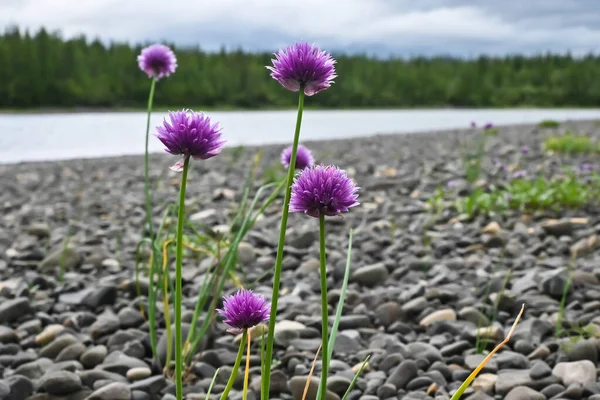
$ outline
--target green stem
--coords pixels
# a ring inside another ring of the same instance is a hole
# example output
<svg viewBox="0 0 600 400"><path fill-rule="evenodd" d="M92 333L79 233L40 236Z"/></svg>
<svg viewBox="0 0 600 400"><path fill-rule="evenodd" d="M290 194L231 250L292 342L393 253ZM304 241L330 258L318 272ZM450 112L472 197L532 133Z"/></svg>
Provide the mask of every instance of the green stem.
<svg viewBox="0 0 600 400"><path fill-rule="evenodd" d="M301 85L299 92L298 111L291 156L286 183L286 189L283 206L281 223L279 233L279 241L274 272L273 287L271 302L271 310L269 323L268 338L265 363L265 375L262 380L261 398L264 400L269 400L270 376L273 352L274 337L274 333L276 321L280 282L284 247L291 194L291 187L294 175L296 160L296 156L299 140L304 104L304 85Z"/></svg>
<svg viewBox="0 0 600 400"><path fill-rule="evenodd" d="M235 382L242 359L246 340L247 340L248 330L244 330L240 344L240 345L233 368L232 372L225 388L220 398L222 400L228 400L228 395L232 388Z"/></svg>
<svg viewBox="0 0 600 400"><path fill-rule="evenodd" d="M152 77L148 100L147 115L145 142L145 156L144 160L145 180L146 219L147 227L151 240L154 241L153 233L152 214L152 203L150 191L149 166L149 135L151 115L153 106L153 100L156 84L156 78ZM154 243L151 243L151 248L153 255L150 267L149 280L149 307L148 314L150 330L150 339L154 358L158 360L156 348L157 348L156 333L155 308L156 306L155 301L153 283L154 276L157 259L157 252Z"/></svg>
<svg viewBox="0 0 600 400"><path fill-rule="evenodd" d="M320 229L320 271L321 293L322 319L322 355L321 392L321 396L320 400L325 400L327 392L327 384L328 366L329 362L328 358L329 354L328 345L328 306L327 287L326 264L325 228L325 215L321 213L319 217Z"/></svg>
<svg viewBox="0 0 600 400"><path fill-rule="evenodd" d="M156 82L156 78L152 78L149 96L148 100L147 117L145 141L145 188L146 210L146 219L148 227L148 231L151 238L153 237L152 214L152 204L150 191L149 170L149 138L150 122L153 105L153 99L155 90Z"/></svg>
<svg viewBox="0 0 600 400"><path fill-rule="evenodd" d="M182 269L183 243L183 231L185 212L185 201L186 183L189 166L190 156L185 156L180 191L176 245L176 273L175 304L175 336L176 380L176 390L177 400L183 400L183 359L182 344L183 340L182 335Z"/></svg>

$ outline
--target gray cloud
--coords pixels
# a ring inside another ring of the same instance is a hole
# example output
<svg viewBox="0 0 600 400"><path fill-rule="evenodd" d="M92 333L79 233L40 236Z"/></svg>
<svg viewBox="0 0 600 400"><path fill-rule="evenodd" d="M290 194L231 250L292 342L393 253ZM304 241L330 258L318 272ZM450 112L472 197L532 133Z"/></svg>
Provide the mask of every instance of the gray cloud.
<svg viewBox="0 0 600 400"><path fill-rule="evenodd" d="M480 54L534 53L571 51L574 55L600 51L600 2L593 0L560 1L556 0L344 0L291 2L278 0L227 0L192 2L188 0L131 0L126 2L112 0L0 0L0 26L14 23L34 29L43 25L52 30L60 29L67 37L81 33L109 40L136 42L164 40L182 45L198 45L211 51L221 47L271 51L299 39L315 42L327 49L351 52L363 52L385 56L390 54L406 56L435 55L476 56Z"/></svg>

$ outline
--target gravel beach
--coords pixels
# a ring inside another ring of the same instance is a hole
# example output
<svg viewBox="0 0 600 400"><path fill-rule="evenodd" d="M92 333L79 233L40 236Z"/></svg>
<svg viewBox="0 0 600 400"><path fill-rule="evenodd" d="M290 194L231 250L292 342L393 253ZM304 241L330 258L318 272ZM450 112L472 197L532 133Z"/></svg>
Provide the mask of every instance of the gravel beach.
<svg viewBox="0 0 600 400"><path fill-rule="evenodd" d="M352 275L328 381L328 399L340 400L365 356L372 357L347 400L447 399L486 355L476 353L477 341L489 351L506 336L523 303L526 311L510 342L490 361L462 398L474 400L497 399L522 400L567 399L600 400L600 208L526 214L514 211L491 217L462 218L450 209L436 214L427 209L427 201L437 189L453 181L454 195L467 189L462 163L465 146L472 146L481 130L467 129L410 135L390 135L338 141L303 142L314 151L316 161L345 168L360 187L360 205L341 217L327 220L327 237L330 316L335 311L345 268L349 229L353 229ZM147 323L139 310L146 297L136 297L134 274L137 243L142 239L145 215L143 156L0 165L0 399L174 400L175 387L152 362ZM289 223L276 334L271 399L300 399L320 338L318 219L292 213ZM193 161L188 183L186 210L190 221L221 229L231 222L257 148L231 149L208 161ZM559 129L544 129L531 125L499 127L498 135L488 137L481 184L506 180L508 176L493 172L498 164L527 170L529 174L551 176L563 166L590 163L600 172L598 155L566 157L544 153L541 146L545 137L568 128L600 138L600 126L593 121L562 123ZM238 277L257 292L270 297L282 198L267 209L240 247ZM203 399L216 369L221 367L211 397L220 398L238 350L235 340L221 321L215 324L191 368L191 378L186 387L187 399ZM151 163L155 225L168 205L177 202L180 174L167 168L177 160L168 154L152 154ZM189 322L197 294L211 259L184 258L184 320ZM556 320L571 261L574 272L563 317L564 337L555 337ZM249 399L259 399L260 349L254 343ZM282 146L264 146L260 172L278 162ZM241 375L229 398L241 399ZM62 284L57 275L61 262L67 267ZM160 311L159 337L166 325ZM314 377L308 399L319 383ZM167 348L164 336L158 353Z"/></svg>

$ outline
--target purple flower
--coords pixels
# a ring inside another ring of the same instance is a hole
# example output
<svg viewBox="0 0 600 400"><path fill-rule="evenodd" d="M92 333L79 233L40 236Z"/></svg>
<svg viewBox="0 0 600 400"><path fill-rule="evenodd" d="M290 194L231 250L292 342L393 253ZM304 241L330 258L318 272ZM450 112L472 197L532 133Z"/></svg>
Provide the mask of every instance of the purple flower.
<svg viewBox="0 0 600 400"><path fill-rule="evenodd" d="M143 49L137 59L139 68L147 74L150 78L154 77L158 80L164 77L167 77L173 73L174 73L177 67L177 60L175 55L171 49L165 45L155 44Z"/></svg>
<svg viewBox="0 0 600 400"><path fill-rule="evenodd" d="M312 167L314 163L314 159L312 154L310 150L306 147L302 145L298 145L296 157L295 169L303 170L308 167ZM281 163L285 166L283 167L289 168L291 158L292 154L292 146L289 146L282 151L281 156Z"/></svg>
<svg viewBox="0 0 600 400"><path fill-rule="evenodd" d="M524 154L528 154L529 152L529 147L527 146L522 146L521 148L521 152Z"/></svg>
<svg viewBox="0 0 600 400"><path fill-rule="evenodd" d="M456 180L451 180L447 182L447 187L451 189L454 189L458 187L458 181Z"/></svg>
<svg viewBox="0 0 600 400"><path fill-rule="evenodd" d="M483 127L484 130L488 130L492 128L493 128L493 124L491 122L487 122L489 123L486 123Z"/></svg>
<svg viewBox="0 0 600 400"><path fill-rule="evenodd" d="M476 128L477 126L477 125L475 121L471 121L470 125L472 129L473 128Z"/></svg>
<svg viewBox="0 0 600 400"><path fill-rule="evenodd" d="M333 216L338 215L343 212L347 212L350 208L360 204L357 202L358 194L358 188L352 180L348 177L346 172L335 166L330 165L328 166L319 165L311 168L304 169L294 181L292 185L292 191L290 203L290 211L295 212L303 212L308 215L314 217L319 217L320 215Z"/></svg>
<svg viewBox="0 0 600 400"><path fill-rule="evenodd" d="M298 92L302 86L305 95L311 96L330 87L333 79L337 77L334 65L336 62L329 53L322 51L317 47L304 42L299 42L274 54L276 59L272 59L273 67L266 66L272 72L271 76L287 89L294 92Z"/></svg>
<svg viewBox="0 0 600 400"><path fill-rule="evenodd" d="M271 307L269 303L265 300L264 296L255 294L250 290L242 289L233 295L224 297L223 308L216 311L224 318L224 322L231 327L228 331L232 333L240 333L245 330L253 327L264 321L268 321L270 316Z"/></svg>
<svg viewBox="0 0 600 400"><path fill-rule="evenodd" d="M206 159L219 155L226 141L221 138L221 130L217 123L211 124L210 118L203 113L199 113L188 110L183 110L169 113L170 122L165 118L162 126L157 126L158 138L166 147L167 152L174 155L183 155L184 159L190 156L196 159ZM179 172L183 167L183 159L170 168Z"/></svg>
<svg viewBox="0 0 600 400"><path fill-rule="evenodd" d="M527 175L527 171L525 170L520 170L513 172L512 177L514 179L525 178Z"/></svg>
<svg viewBox="0 0 600 400"><path fill-rule="evenodd" d="M589 163L582 163L580 167L581 172L587 173L592 172L592 171L594 168L593 164Z"/></svg>

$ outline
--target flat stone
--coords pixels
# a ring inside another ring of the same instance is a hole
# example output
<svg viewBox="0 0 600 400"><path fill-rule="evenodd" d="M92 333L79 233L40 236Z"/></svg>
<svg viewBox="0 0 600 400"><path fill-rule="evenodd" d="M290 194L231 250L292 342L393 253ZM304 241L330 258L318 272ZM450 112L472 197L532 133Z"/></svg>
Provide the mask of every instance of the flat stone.
<svg viewBox="0 0 600 400"><path fill-rule="evenodd" d="M150 368L144 367L134 367L136 368L132 368L127 371L126 376L130 381L136 381L144 379L150 376L152 372L151 372Z"/></svg>
<svg viewBox="0 0 600 400"><path fill-rule="evenodd" d="M131 389L127 384L118 382L114 382L100 388L96 390L84 400L121 400L119 399L127 400L131 398Z"/></svg>
<svg viewBox="0 0 600 400"><path fill-rule="evenodd" d="M523 386L519 386L512 389L504 398L504 400L546 400L546 397L542 394L528 387Z"/></svg>
<svg viewBox="0 0 600 400"><path fill-rule="evenodd" d="M34 385L32 381L28 378L22 375L14 375L6 378L6 382L10 388L10 392L16 394L16 396L11 396L6 400L18 400L25 399L33 393L34 389Z"/></svg>
<svg viewBox="0 0 600 400"><path fill-rule="evenodd" d="M552 370L552 374L560 379L564 385L570 385L574 383L577 383L581 385L593 385L596 381L597 378L595 364L588 360L581 360L583 361L565 362L558 363Z"/></svg>
<svg viewBox="0 0 600 400"><path fill-rule="evenodd" d="M107 354L107 350L106 346L102 345L97 345L99 346L94 346L89 348L81 355L80 360L83 366L89 369L93 368L103 362Z"/></svg>
<svg viewBox="0 0 600 400"><path fill-rule="evenodd" d="M567 357L568 357L570 361L575 361L588 360L595 364L599 363L598 362L598 347L595 339L589 339L585 340L580 340L571 347L567 353Z"/></svg>
<svg viewBox="0 0 600 400"><path fill-rule="evenodd" d="M53 324L47 326L41 333L36 336L35 341L39 346L44 346L54 340L54 339L58 333L62 332L66 328L62 325L57 324Z"/></svg>
<svg viewBox="0 0 600 400"><path fill-rule="evenodd" d="M65 371L50 371L40 378L38 382L40 388L49 393L55 395L65 395L76 392L82 388L82 382L79 376L73 372Z"/></svg>
<svg viewBox="0 0 600 400"><path fill-rule="evenodd" d="M59 362L62 361L74 360L78 360L81 356L86 350L86 346L78 342L79 343L74 343L64 348L60 352L56 357L55 361Z"/></svg>
<svg viewBox="0 0 600 400"><path fill-rule="evenodd" d="M309 376L293 376L289 381L289 387L292 394L294 400L302 400L304 391L308 377ZM308 391L305 400L315 400L318 388L320 381L317 377L312 377L310 381ZM339 396L327 389L326 394L326 400L340 400Z"/></svg>
<svg viewBox="0 0 600 400"><path fill-rule="evenodd" d="M527 368L522 370L503 370L499 371L497 380L495 387L496 394L506 395L509 392L514 388L520 386L526 386L536 390L540 390L551 384L560 382L560 379L553 375L537 380L533 380L530 375L530 372Z"/></svg>
<svg viewBox="0 0 600 400"><path fill-rule="evenodd" d="M51 342L42 348L39 353L39 356L47 358L52 359L56 358L61 351L67 347L74 344L79 342L77 338L70 334L66 334L60 336L56 338Z"/></svg>
<svg viewBox="0 0 600 400"><path fill-rule="evenodd" d="M394 385L398 389L404 389L407 384L413 379L417 377L418 373L418 368L416 363L412 360L403 360L399 366L395 368L387 379L386 383Z"/></svg>
<svg viewBox="0 0 600 400"><path fill-rule="evenodd" d="M73 269L74 268L81 263L82 259L76 250L71 247L65 248L61 247L56 250L50 254L39 263L38 267L39 271L43 273L50 272L62 266L63 266L65 270Z"/></svg>
<svg viewBox="0 0 600 400"><path fill-rule="evenodd" d="M143 361L136 358L131 357L119 351L114 351L107 356L102 364L98 365L96 368L124 375L130 370L134 368L148 368L147 364Z"/></svg>
<svg viewBox="0 0 600 400"><path fill-rule="evenodd" d="M124 376L114 373L98 369L91 369L89 370L79 371L78 374L81 379L83 385L93 389L95 381L106 380L115 382L119 382L128 383L127 379Z"/></svg>
<svg viewBox="0 0 600 400"><path fill-rule="evenodd" d="M0 324L9 323L14 321L23 316L31 313L32 309L30 305L29 299L25 297L21 297L10 300L3 300L0 304Z"/></svg>
<svg viewBox="0 0 600 400"><path fill-rule="evenodd" d="M386 266L382 263L376 263L378 264L369 265L359 268L351 275L351 281L358 283L362 285L371 287L377 285L383 284L387 279L389 275Z"/></svg>
<svg viewBox="0 0 600 400"><path fill-rule="evenodd" d="M167 382L165 378L161 375L156 375L135 382L130 385L130 389L133 391L134 390L142 391L151 394L157 394L163 390L167 386ZM212 375L211 377L208 379L212 379Z"/></svg>
<svg viewBox="0 0 600 400"><path fill-rule="evenodd" d="M441 321L445 320L447 321L456 320L456 312L452 309L444 309L433 312L422 319L418 324L423 327L427 327L437 321Z"/></svg>
<svg viewBox="0 0 600 400"><path fill-rule="evenodd" d="M535 362L530 370L530 374L531 378L535 380L543 378L552 374L552 370L545 362L541 361L537 362Z"/></svg>
<svg viewBox="0 0 600 400"><path fill-rule="evenodd" d="M414 314L419 313L425 309L428 305L428 303L427 299L423 296L419 296L409 301L404 304L403 305L401 309L402 311L409 314L414 313Z"/></svg>

